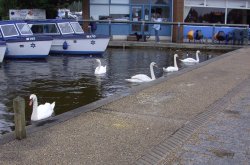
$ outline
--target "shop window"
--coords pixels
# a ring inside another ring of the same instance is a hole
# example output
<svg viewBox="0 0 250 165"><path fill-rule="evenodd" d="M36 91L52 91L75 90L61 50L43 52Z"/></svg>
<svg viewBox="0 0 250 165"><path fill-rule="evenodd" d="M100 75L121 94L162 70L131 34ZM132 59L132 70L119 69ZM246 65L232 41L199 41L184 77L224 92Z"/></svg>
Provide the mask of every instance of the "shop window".
<svg viewBox="0 0 250 165"><path fill-rule="evenodd" d="M90 0L90 4L109 4L109 0Z"/></svg>
<svg viewBox="0 0 250 165"><path fill-rule="evenodd" d="M122 6L114 5L110 5L110 18L114 20L129 20L129 6Z"/></svg>
<svg viewBox="0 0 250 165"><path fill-rule="evenodd" d="M111 0L111 4L129 4L129 0Z"/></svg>
<svg viewBox="0 0 250 165"><path fill-rule="evenodd" d="M187 22L202 23L224 23L225 21L225 9L219 8L214 8L196 7L185 7L184 18L186 19L183 21Z"/></svg>
<svg viewBox="0 0 250 165"><path fill-rule="evenodd" d="M131 4L149 4L149 0L131 0Z"/></svg>
<svg viewBox="0 0 250 165"><path fill-rule="evenodd" d="M185 6L204 6L204 0L185 0Z"/></svg>
<svg viewBox="0 0 250 165"><path fill-rule="evenodd" d="M170 11L169 7L163 6L152 6L151 9L151 15L152 17L156 15L157 14L159 14L162 19L163 17L163 21L170 21Z"/></svg>
<svg viewBox="0 0 250 165"><path fill-rule="evenodd" d="M169 3L169 0L152 0L152 4L166 5L170 4Z"/></svg>
<svg viewBox="0 0 250 165"><path fill-rule="evenodd" d="M222 7L220 8L226 7L226 0L206 0L206 6L209 7Z"/></svg>
<svg viewBox="0 0 250 165"><path fill-rule="evenodd" d="M234 0L228 0L228 8L245 8L246 6L246 0L236 0L238 1Z"/></svg>
<svg viewBox="0 0 250 165"><path fill-rule="evenodd" d="M94 19L95 20L105 20L110 18L109 13L109 5L90 5L90 17L91 15Z"/></svg>
<svg viewBox="0 0 250 165"><path fill-rule="evenodd" d="M228 9L227 20L227 24L250 24L250 12L249 10L237 9Z"/></svg>

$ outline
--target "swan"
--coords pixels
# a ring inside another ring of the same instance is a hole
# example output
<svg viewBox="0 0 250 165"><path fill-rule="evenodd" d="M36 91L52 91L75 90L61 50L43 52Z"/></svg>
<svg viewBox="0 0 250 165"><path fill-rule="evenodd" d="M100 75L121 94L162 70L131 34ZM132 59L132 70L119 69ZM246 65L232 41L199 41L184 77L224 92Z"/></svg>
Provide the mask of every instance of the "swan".
<svg viewBox="0 0 250 165"><path fill-rule="evenodd" d="M49 117L53 114L55 105L55 102L54 102L51 104L46 102L45 104L42 104L38 106L37 96L35 94L31 94L30 97L30 101L29 105L31 106L33 103L33 109L32 113L31 118L32 121L36 121L44 119Z"/></svg>
<svg viewBox="0 0 250 165"><path fill-rule="evenodd" d="M163 71L166 72L171 72L178 71L178 68L176 59L178 56L176 53L174 56L174 66L170 66L166 68L164 67L163 66Z"/></svg>
<svg viewBox="0 0 250 165"><path fill-rule="evenodd" d="M152 81L156 79L155 76L153 68L154 66L157 67L157 66L155 62L151 62L150 64L150 68L151 78L148 76L144 74L138 74L133 76L129 79L124 79L128 82L137 82L135 83L147 82Z"/></svg>
<svg viewBox="0 0 250 165"><path fill-rule="evenodd" d="M95 74L102 74L106 73L106 64L105 66L101 66L101 62L100 59L96 59L96 61L98 64L98 65L95 70Z"/></svg>
<svg viewBox="0 0 250 165"><path fill-rule="evenodd" d="M193 63L199 63L199 55L200 51L198 49L196 52L196 59L192 58L188 58L180 60L184 63L188 63L186 64Z"/></svg>

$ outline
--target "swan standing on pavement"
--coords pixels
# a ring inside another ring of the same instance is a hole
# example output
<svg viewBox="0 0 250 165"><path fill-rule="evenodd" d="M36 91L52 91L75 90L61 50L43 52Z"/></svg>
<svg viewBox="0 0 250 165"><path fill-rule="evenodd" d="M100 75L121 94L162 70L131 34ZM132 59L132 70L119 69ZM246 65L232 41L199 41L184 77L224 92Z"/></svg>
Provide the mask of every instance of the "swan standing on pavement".
<svg viewBox="0 0 250 165"><path fill-rule="evenodd" d="M199 55L200 51L198 49L196 52L196 59L192 58L188 58L181 60L183 63L189 64L192 63L190 64L199 63Z"/></svg>
<svg viewBox="0 0 250 165"><path fill-rule="evenodd" d="M171 72L178 71L178 68L176 59L178 56L176 53L174 56L174 66L170 66L166 68L163 67L163 71L166 72Z"/></svg>
<svg viewBox="0 0 250 165"><path fill-rule="evenodd" d="M33 103L33 109L32 113L31 118L32 121L36 121L44 119L49 117L53 114L55 105L55 102L54 102L51 104L46 102L45 104L42 104L38 106L37 96L35 94L31 94L30 97L30 101L29 105L31 106Z"/></svg>
<svg viewBox="0 0 250 165"><path fill-rule="evenodd" d="M100 59L96 59L96 61L98 64L98 65L95 70L95 74L102 74L106 73L106 64L105 66L101 66L101 62Z"/></svg>
<svg viewBox="0 0 250 165"><path fill-rule="evenodd" d="M126 81L131 82L141 83L142 82L147 82L152 81L156 79L155 76L153 68L154 66L157 67L157 66L155 62L151 62L150 67L150 71L151 77L148 76L144 74L138 74L134 76L133 76L129 79L125 79Z"/></svg>

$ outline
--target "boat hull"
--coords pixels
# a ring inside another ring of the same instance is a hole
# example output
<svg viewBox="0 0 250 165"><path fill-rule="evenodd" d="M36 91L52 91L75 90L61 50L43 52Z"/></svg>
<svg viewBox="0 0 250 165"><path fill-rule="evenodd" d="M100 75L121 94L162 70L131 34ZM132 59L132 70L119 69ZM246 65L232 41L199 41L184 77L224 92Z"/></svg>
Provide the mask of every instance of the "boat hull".
<svg viewBox="0 0 250 165"><path fill-rule="evenodd" d="M46 40L40 41L34 40L36 41L26 41L14 42L10 42L6 41L7 49L6 54L6 58L45 58L49 55L50 47L51 49L52 40Z"/></svg>
<svg viewBox="0 0 250 165"><path fill-rule="evenodd" d="M0 65L2 63L5 55L6 49L6 45L4 44L0 44Z"/></svg>
<svg viewBox="0 0 250 165"><path fill-rule="evenodd" d="M107 47L109 42L109 38L104 38L86 39L75 38L77 39L70 39L64 38L66 39L61 38L63 39L53 39L53 41L51 47L50 53L57 54L70 54L74 55L91 54L100 54L104 53Z"/></svg>

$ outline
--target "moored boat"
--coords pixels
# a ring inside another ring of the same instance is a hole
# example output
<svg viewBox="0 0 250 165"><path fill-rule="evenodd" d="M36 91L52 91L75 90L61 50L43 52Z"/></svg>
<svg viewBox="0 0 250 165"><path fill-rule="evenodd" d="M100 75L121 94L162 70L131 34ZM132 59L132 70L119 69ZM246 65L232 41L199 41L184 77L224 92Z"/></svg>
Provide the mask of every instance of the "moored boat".
<svg viewBox="0 0 250 165"><path fill-rule="evenodd" d="M5 55L6 58L43 58L48 57L52 42L52 37L46 36L34 36L30 28L26 22L19 20L21 21L0 21L0 39L6 42L7 49Z"/></svg>
<svg viewBox="0 0 250 165"><path fill-rule="evenodd" d="M100 54L104 53L106 49L110 39L110 37L106 35L98 34L85 34L81 26L76 20L60 19L50 19L48 20L28 20L26 21L29 25L33 33L40 36L41 35L48 35L54 38L53 39L53 40L50 52L56 54L70 54L74 55L93 54Z"/></svg>
<svg viewBox="0 0 250 165"><path fill-rule="evenodd" d="M6 42L2 41L0 41L0 66L3 61L5 55L6 49Z"/></svg>

